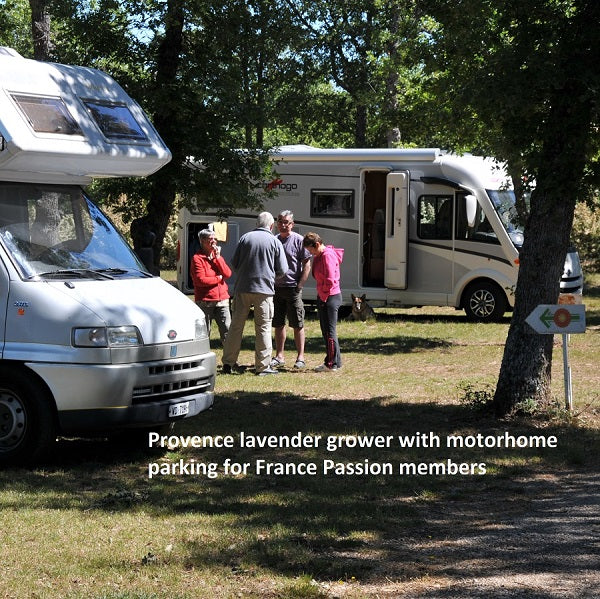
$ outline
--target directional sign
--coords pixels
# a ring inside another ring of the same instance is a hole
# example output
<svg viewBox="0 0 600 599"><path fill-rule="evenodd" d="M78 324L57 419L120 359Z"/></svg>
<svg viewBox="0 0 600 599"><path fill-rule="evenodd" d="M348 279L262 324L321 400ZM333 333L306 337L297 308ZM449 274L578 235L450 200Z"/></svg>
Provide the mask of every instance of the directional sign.
<svg viewBox="0 0 600 599"><path fill-rule="evenodd" d="M526 319L526 321L537 333L544 334L560 334L585 333L585 305L572 305L562 304L560 305L538 305Z"/></svg>

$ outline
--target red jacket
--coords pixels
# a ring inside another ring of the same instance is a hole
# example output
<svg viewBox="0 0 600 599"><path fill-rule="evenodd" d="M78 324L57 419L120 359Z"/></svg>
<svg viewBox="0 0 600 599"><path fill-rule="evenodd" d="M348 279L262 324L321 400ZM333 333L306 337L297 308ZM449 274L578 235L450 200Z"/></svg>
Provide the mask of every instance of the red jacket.
<svg viewBox="0 0 600 599"><path fill-rule="evenodd" d="M226 280L231 277L232 271L226 263L224 258L220 256L214 260L201 253L196 253L192 258L190 270L194 286L195 301L217 301L229 299L230 297Z"/></svg>

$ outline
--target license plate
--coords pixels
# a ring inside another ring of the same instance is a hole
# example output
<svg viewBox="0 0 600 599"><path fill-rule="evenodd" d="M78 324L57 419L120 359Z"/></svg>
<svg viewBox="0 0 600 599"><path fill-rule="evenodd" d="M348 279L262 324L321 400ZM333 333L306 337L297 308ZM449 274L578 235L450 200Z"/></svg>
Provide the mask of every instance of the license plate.
<svg viewBox="0 0 600 599"><path fill-rule="evenodd" d="M188 414L189 410L189 402L181 403L169 406L168 415L171 418L181 416Z"/></svg>

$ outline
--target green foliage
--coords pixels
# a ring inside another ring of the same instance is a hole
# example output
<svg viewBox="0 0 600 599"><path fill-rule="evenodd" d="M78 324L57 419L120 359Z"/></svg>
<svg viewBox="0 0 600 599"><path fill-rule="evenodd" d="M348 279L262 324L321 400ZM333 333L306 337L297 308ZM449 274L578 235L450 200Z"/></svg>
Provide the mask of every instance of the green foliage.
<svg viewBox="0 0 600 599"><path fill-rule="evenodd" d="M464 405L478 412L492 412L494 389L491 385L483 385L483 388L476 388L473 383L466 381L460 383L459 390L463 393L459 397L459 401Z"/></svg>
<svg viewBox="0 0 600 599"><path fill-rule="evenodd" d="M25 57L30 57L33 52L33 45L31 33L31 11L27 0L0 0L0 45L9 47L14 49Z"/></svg>
<svg viewBox="0 0 600 599"><path fill-rule="evenodd" d="M589 203L580 202L576 207L575 211L575 215L571 237L578 251L583 264L586 269L598 270L600 267L600 196L596 195Z"/></svg>

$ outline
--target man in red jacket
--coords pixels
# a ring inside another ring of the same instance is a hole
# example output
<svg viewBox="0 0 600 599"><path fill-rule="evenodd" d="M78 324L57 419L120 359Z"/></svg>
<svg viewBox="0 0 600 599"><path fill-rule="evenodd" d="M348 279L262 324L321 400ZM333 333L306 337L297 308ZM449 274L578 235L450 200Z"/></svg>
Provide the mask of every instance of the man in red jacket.
<svg viewBox="0 0 600 599"><path fill-rule="evenodd" d="M200 249L192 258L190 270L194 287L195 302L205 313L207 327L210 334L211 319L216 320L222 344L227 334L231 321L229 302L230 297L226 280L231 277L232 271L220 254L220 248L217 243L214 231L203 229L198 234Z"/></svg>

